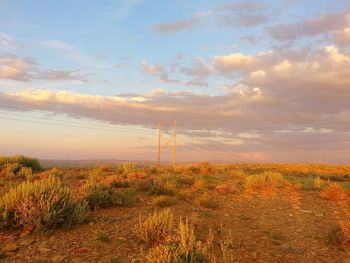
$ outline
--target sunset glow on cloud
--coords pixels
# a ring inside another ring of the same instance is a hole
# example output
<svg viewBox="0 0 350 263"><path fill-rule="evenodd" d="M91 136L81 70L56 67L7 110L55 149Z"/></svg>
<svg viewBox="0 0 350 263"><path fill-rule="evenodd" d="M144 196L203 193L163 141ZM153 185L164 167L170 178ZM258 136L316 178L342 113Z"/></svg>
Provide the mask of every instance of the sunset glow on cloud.
<svg viewBox="0 0 350 263"><path fill-rule="evenodd" d="M115 0L102 3L80 3L36 1L30 5L19 0L3 4L0 14L0 120L3 134L0 139L1 154L23 153L44 158L75 159L98 158L141 160L155 160L157 137L155 126L161 120L167 123L177 118L179 133L178 148L180 161L195 161L206 160L232 162L346 162L350 152L350 6L346 1L295 1L178 1L174 2L142 0L134 1ZM170 136L164 128L164 140ZM165 159L171 160L165 148Z"/></svg>

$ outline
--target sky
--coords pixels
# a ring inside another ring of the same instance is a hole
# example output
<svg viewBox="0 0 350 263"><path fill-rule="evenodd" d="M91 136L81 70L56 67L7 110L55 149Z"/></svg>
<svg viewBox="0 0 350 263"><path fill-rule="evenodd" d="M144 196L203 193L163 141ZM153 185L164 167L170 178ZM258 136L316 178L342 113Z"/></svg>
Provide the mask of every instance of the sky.
<svg viewBox="0 0 350 263"><path fill-rule="evenodd" d="M348 163L350 154L350 3L346 0L267 0L263 1L201 0L122 0L86 1L0 0L0 155L23 154L48 159L90 159L157 160L158 123L162 122L161 156L164 161L171 160L173 120L177 122L177 161L271 162L288 163Z"/></svg>

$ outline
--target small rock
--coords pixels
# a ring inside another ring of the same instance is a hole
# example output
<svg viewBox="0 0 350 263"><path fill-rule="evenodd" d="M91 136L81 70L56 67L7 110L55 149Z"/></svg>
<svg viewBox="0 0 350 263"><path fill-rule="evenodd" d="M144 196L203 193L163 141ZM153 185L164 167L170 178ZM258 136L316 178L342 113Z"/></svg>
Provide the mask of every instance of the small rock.
<svg viewBox="0 0 350 263"><path fill-rule="evenodd" d="M301 212L306 213L312 213L314 211L308 210L301 210Z"/></svg>
<svg viewBox="0 0 350 263"><path fill-rule="evenodd" d="M53 256L52 258L51 256L51 261L54 263L56 263L65 262L63 261L67 258L64 256Z"/></svg>
<svg viewBox="0 0 350 263"><path fill-rule="evenodd" d="M19 249L19 246L17 244L13 243L7 243L2 249L2 251L6 253L7 252L13 252Z"/></svg>

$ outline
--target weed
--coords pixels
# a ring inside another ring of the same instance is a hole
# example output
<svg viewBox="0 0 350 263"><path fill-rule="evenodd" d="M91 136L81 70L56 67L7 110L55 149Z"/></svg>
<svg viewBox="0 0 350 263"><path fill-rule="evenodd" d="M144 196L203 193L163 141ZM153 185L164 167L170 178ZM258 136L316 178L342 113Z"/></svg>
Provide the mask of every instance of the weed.
<svg viewBox="0 0 350 263"><path fill-rule="evenodd" d="M342 221L340 222L331 229L327 236L327 242L331 244L344 245L344 246L350 244L350 222L349 220L347 221Z"/></svg>
<svg viewBox="0 0 350 263"><path fill-rule="evenodd" d="M26 178L27 181L34 181L35 179L34 175L33 174L32 169L29 167L21 167L21 168L18 173L18 176Z"/></svg>
<svg viewBox="0 0 350 263"><path fill-rule="evenodd" d="M95 209L98 208L105 208L110 207L115 205L124 206L128 206L132 205L135 201L137 193L136 189L127 189L124 191L117 191L112 187L107 185L99 184L89 190L85 197L86 200L91 208Z"/></svg>
<svg viewBox="0 0 350 263"><path fill-rule="evenodd" d="M170 209L166 209L160 212L156 211L150 215L144 220L139 216L139 221L135 228L136 233L141 240L149 244L159 243L165 240L167 236L171 233L173 225L173 215Z"/></svg>
<svg viewBox="0 0 350 263"><path fill-rule="evenodd" d="M215 171L215 165L214 167L211 163L207 162L202 162L198 164L198 168L200 173L205 174L214 173Z"/></svg>
<svg viewBox="0 0 350 263"><path fill-rule="evenodd" d="M282 174L274 172L265 172L257 175L253 175L246 178L245 187L247 191L259 190L261 191L274 190L281 187L285 186L287 183L285 179L283 178Z"/></svg>
<svg viewBox="0 0 350 263"><path fill-rule="evenodd" d="M164 243L150 249L150 250L146 256L146 262L151 263L171 263L175 262L184 263L210 263L209 257L207 251L207 246L196 240L193 229L189 225L187 219L184 224L181 219L179 227L175 233Z"/></svg>
<svg viewBox="0 0 350 263"><path fill-rule="evenodd" d="M117 257L113 256L111 258L110 256L109 263L120 263L120 262Z"/></svg>
<svg viewBox="0 0 350 263"><path fill-rule="evenodd" d="M164 195L160 195L162 196L157 196L153 198L153 205L159 207L167 207L171 206L175 204L175 202L174 198Z"/></svg>
<svg viewBox="0 0 350 263"><path fill-rule="evenodd" d="M268 236L272 239L275 240L285 240L288 238L282 233L277 231L273 231L267 230L265 232L267 235Z"/></svg>
<svg viewBox="0 0 350 263"><path fill-rule="evenodd" d="M32 226L39 230L43 228L50 228L61 225L68 226L73 223L80 223L86 218L88 211L86 202L81 203L75 200L72 193L68 188L64 187L58 179L50 176L49 178L44 180L31 182L25 182L9 190L0 200L0 211L1 215L0 220L0 228L8 228L12 226Z"/></svg>
<svg viewBox="0 0 350 263"><path fill-rule="evenodd" d="M347 198L347 194L343 188L342 187L342 186L336 183L331 183L325 190L321 192L321 197L325 198L324 199L336 201L343 200Z"/></svg>
<svg viewBox="0 0 350 263"><path fill-rule="evenodd" d="M147 185L148 192L149 194L156 195L168 195L172 196L175 195L176 189L176 187L174 183L168 181L164 182L160 179L154 179L150 181L148 181L148 187Z"/></svg>
<svg viewBox="0 0 350 263"><path fill-rule="evenodd" d="M107 234L103 232L98 232L96 236L96 240L103 242L108 242L109 240L109 238Z"/></svg>
<svg viewBox="0 0 350 263"><path fill-rule="evenodd" d="M203 194L201 195L195 199L195 202L196 204L205 208L215 209L216 208L219 206L218 202L211 197L207 194Z"/></svg>

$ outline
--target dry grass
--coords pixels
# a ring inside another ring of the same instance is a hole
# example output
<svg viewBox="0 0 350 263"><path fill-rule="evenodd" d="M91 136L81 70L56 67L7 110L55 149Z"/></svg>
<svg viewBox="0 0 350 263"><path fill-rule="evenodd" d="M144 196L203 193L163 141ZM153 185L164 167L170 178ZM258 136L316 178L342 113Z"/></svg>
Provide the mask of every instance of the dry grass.
<svg viewBox="0 0 350 263"><path fill-rule="evenodd" d="M328 234L327 239L328 242L332 244L342 245L345 246L350 245L350 220L346 220L348 221L341 221L335 226L334 226Z"/></svg>
<svg viewBox="0 0 350 263"><path fill-rule="evenodd" d="M287 182L282 175L282 174L274 172L265 172L260 174L247 177L246 178L245 183L245 187L247 191L273 191L288 184Z"/></svg>
<svg viewBox="0 0 350 263"><path fill-rule="evenodd" d="M135 228L136 233L141 240L149 244L153 244L162 242L168 237L172 230L173 224L173 215L170 209L165 209L161 211L156 211L145 219L140 216L139 221Z"/></svg>
<svg viewBox="0 0 350 263"><path fill-rule="evenodd" d="M150 249L146 256L146 262L151 263L172 263L176 262L191 263L210 263L212 257L209 251L211 244L212 240L205 244L201 242L196 240L193 228L191 228L187 220L184 222L181 220L178 228L173 235L168 238L165 242L158 245Z"/></svg>
<svg viewBox="0 0 350 263"><path fill-rule="evenodd" d="M169 196L163 195L159 196L157 196L153 198L152 203L154 206L161 207L168 207L174 205L176 202L174 198Z"/></svg>
<svg viewBox="0 0 350 263"><path fill-rule="evenodd" d="M88 211L86 202L81 203L76 201L71 191L67 188L63 186L60 180L54 177L50 177L42 181L26 182L21 184L16 187L9 190L0 200L0 228L8 228L14 226L20 227L27 226L31 226L38 230L45 228L51 228L62 225L68 226L74 223L80 223L86 218Z"/></svg>
<svg viewBox="0 0 350 263"><path fill-rule="evenodd" d="M321 192L321 197L325 199L330 200L337 201L344 200L347 198L347 194L345 190L344 190L342 186L336 183L331 183L325 190Z"/></svg>
<svg viewBox="0 0 350 263"><path fill-rule="evenodd" d="M214 209L218 207L219 207L219 203L212 197L207 194L203 194L199 196L195 199L195 204L196 204L202 207L207 208Z"/></svg>

